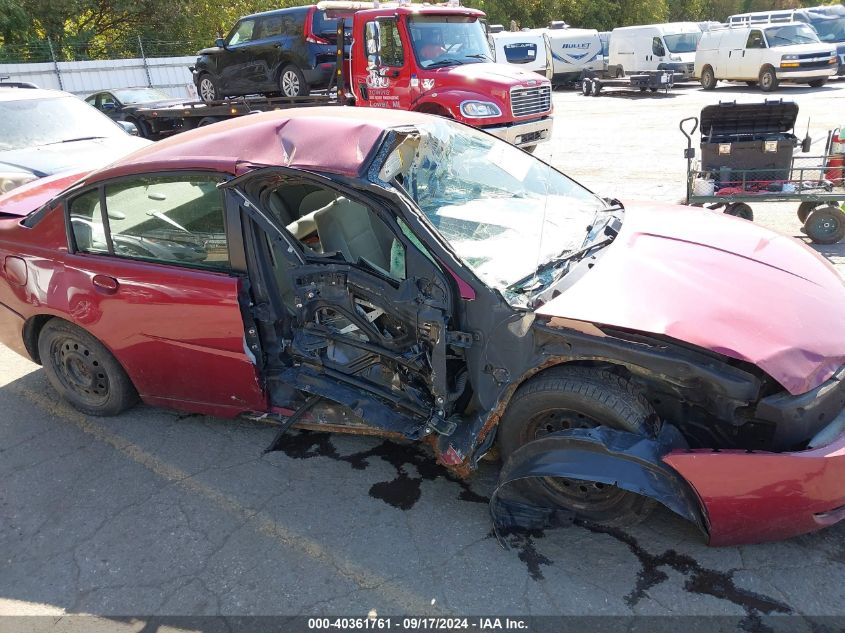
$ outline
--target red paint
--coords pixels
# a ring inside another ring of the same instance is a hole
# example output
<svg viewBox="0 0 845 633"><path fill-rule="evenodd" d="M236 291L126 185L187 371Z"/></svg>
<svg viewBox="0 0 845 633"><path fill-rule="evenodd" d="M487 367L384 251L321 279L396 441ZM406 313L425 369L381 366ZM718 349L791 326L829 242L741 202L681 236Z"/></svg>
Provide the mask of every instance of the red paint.
<svg viewBox="0 0 845 633"><path fill-rule="evenodd" d="M65 172L36 180L16 188L10 193L0 196L0 214L5 214L17 216L25 216L45 203L87 175L90 171L75 171L73 172Z"/></svg>
<svg viewBox="0 0 845 633"><path fill-rule="evenodd" d="M778 540L817 530L844 518L841 509L845 504L845 434L826 446L808 451L778 454L759 452L698 450L685 452L672 452L663 460L680 473L696 490L704 506L710 526L710 545L729 545Z"/></svg>
<svg viewBox="0 0 845 633"><path fill-rule="evenodd" d="M845 286L837 273L824 258L798 240L775 233L750 222L705 210L653 205L648 207L632 205L626 210L622 231L591 271L566 291L539 309L538 313L664 335L759 366L792 394L803 394L825 382L845 361Z"/></svg>
<svg viewBox="0 0 845 633"><path fill-rule="evenodd" d="M5 259L3 270L5 277L10 284L17 286L24 286L27 281L27 271L25 261L19 257L7 256Z"/></svg>

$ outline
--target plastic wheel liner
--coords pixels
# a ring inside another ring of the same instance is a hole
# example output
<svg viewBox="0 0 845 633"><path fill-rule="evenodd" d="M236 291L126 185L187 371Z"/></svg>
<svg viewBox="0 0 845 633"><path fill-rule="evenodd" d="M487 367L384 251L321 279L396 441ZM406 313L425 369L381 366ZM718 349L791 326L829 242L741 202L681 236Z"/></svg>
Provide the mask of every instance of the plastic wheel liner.
<svg viewBox="0 0 845 633"><path fill-rule="evenodd" d="M565 525L574 519L573 512L560 508L539 506L522 496L513 482L529 478L562 477L604 483L654 499L682 517L694 523L707 537L708 527L695 491L676 471L662 462L662 457L673 450L688 448L685 440L674 426L665 423L655 439L605 427L567 430L549 434L524 445L514 452L503 466L497 487L490 500L490 510L497 539L502 546L507 547L501 535L518 530L534 530Z"/></svg>

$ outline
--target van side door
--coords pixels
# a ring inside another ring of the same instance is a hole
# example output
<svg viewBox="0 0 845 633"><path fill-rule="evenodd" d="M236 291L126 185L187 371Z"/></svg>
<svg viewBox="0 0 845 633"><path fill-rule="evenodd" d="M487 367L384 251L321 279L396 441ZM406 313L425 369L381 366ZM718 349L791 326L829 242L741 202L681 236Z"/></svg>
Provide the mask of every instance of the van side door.
<svg viewBox="0 0 845 633"><path fill-rule="evenodd" d="M763 61L767 48L767 44L762 30L758 29L752 29L748 36L743 54L741 66L741 79L754 80L758 78Z"/></svg>
<svg viewBox="0 0 845 633"><path fill-rule="evenodd" d="M657 70L667 54L664 42L662 36L658 35L652 38L651 51L650 55L646 56L648 60L647 65L647 69L652 70Z"/></svg>

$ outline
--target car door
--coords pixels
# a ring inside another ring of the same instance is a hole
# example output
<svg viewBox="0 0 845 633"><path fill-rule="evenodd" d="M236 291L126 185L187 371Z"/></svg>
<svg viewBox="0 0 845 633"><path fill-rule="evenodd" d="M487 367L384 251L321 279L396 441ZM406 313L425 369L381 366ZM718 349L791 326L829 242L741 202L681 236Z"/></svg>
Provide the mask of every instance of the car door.
<svg viewBox="0 0 845 633"><path fill-rule="evenodd" d="M231 31L219 60L219 68L221 88L226 94L233 95L248 94L255 90L255 67L252 55L252 46L257 22L256 18L246 18L239 21Z"/></svg>
<svg viewBox="0 0 845 633"><path fill-rule="evenodd" d="M364 25L364 40L372 50L375 38L379 41L379 55L368 55L367 76L357 78L358 86L362 98L366 106L395 109L410 109L414 98L428 89L417 77L412 78L407 68L409 51L406 53L406 44L403 40L397 18L382 18L369 22Z"/></svg>
<svg viewBox="0 0 845 633"><path fill-rule="evenodd" d="M447 353L447 346L468 346L471 336L448 330L454 314L453 282L385 201L336 184L319 176L281 168L269 168L227 183L241 196L251 283L256 293L265 292L265 297L254 297L260 306L259 328L266 357L278 362L266 371L273 406L289 407L300 404L302 394L313 394L346 407L367 426L415 438L431 429L444 433L454 426L448 419L460 384L461 363ZM293 192L309 190L299 203Z"/></svg>
<svg viewBox="0 0 845 633"><path fill-rule="evenodd" d="M261 350L245 342L245 278L238 227L231 225L224 206L224 196L217 186L222 178L210 173L186 173L177 175L155 174L127 177L79 192L66 202L66 219L69 225L70 248L66 258L63 287L69 287L67 310L109 348L127 371L141 396L149 403L226 415L266 410L266 399L258 377L255 360Z"/></svg>
<svg viewBox="0 0 845 633"><path fill-rule="evenodd" d="M98 109L114 120L118 120L122 119L122 105L116 97L112 93L106 92L98 94Z"/></svg>
<svg viewBox="0 0 845 633"><path fill-rule="evenodd" d="M255 91L270 91L278 88L276 81L276 71L282 43L282 34L284 23L284 16L276 14L264 17L259 19L256 24L253 41L250 45L250 55L252 62L250 70L252 74L250 81Z"/></svg>
<svg viewBox="0 0 845 633"><path fill-rule="evenodd" d="M761 29L752 29L748 36L743 54L741 65L741 78L748 80L756 80L759 76L767 46L765 38Z"/></svg>

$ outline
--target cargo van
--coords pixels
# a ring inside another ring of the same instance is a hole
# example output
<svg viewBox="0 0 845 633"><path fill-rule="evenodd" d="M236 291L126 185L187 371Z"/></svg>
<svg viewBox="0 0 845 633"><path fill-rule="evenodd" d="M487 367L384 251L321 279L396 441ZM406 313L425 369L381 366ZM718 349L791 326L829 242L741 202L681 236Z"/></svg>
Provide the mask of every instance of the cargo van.
<svg viewBox="0 0 845 633"><path fill-rule="evenodd" d="M835 47L821 42L813 28L802 22L784 22L755 25L738 24L705 32L701 38L695 57L695 76L699 78L702 86L706 91L715 88L719 80L734 81L743 81L750 85L759 85L760 89L767 92L775 90L781 82L805 83L813 87L822 87L831 76L836 74L838 60Z"/></svg>
<svg viewBox="0 0 845 633"><path fill-rule="evenodd" d="M787 10L782 10L748 13L733 15L728 18L728 25L757 25L765 23L784 22L803 22L812 26L823 43L836 45L838 60L838 75L845 75L845 7L841 4Z"/></svg>
<svg viewBox="0 0 845 633"><path fill-rule="evenodd" d="M490 30L490 34L495 61L499 63L514 64L525 70L533 71L551 79L551 56L548 40L543 29L527 29L520 31L503 31L494 24Z"/></svg>
<svg viewBox="0 0 845 633"><path fill-rule="evenodd" d="M623 27L612 30L609 45L609 68L617 68L617 75L620 68L626 75L644 71L670 70L690 78L693 74L696 47L703 31L697 23L689 22Z"/></svg>

